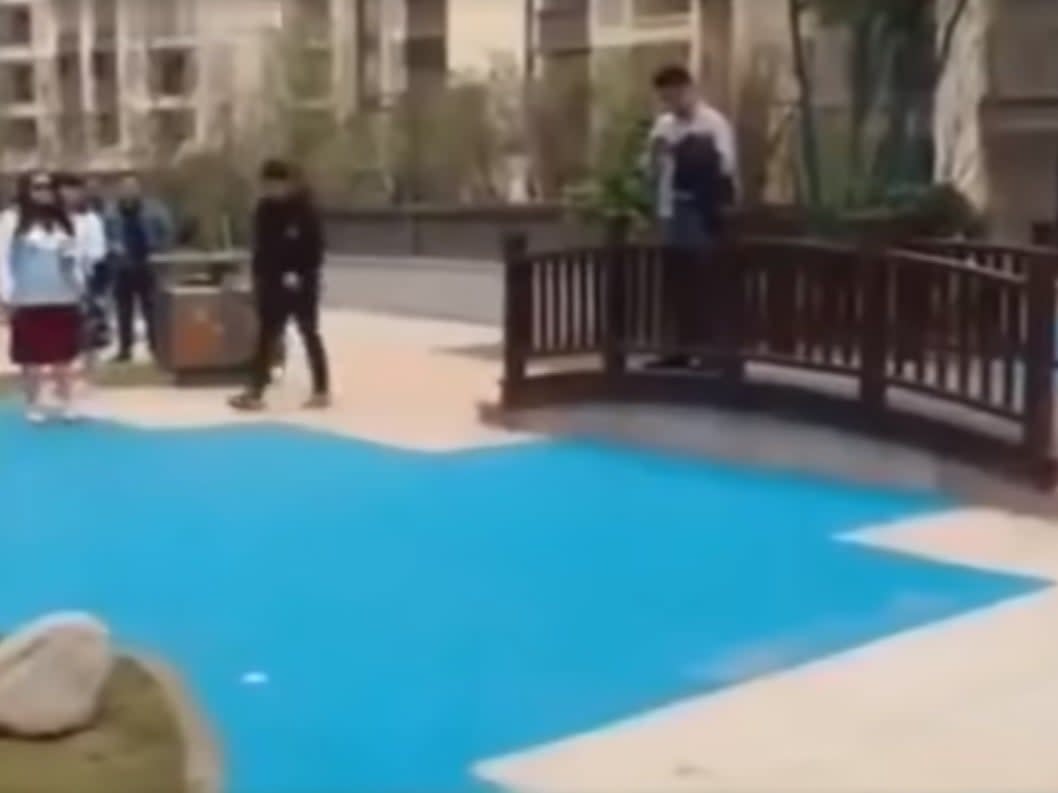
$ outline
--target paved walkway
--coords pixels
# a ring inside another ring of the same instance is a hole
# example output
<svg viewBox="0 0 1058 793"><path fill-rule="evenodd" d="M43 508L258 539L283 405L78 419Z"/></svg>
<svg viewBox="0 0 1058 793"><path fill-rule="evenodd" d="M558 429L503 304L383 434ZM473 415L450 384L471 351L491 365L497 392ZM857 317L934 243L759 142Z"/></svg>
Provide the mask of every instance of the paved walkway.
<svg viewBox="0 0 1058 793"><path fill-rule="evenodd" d="M106 390L94 395L85 405L90 416L141 426L174 428L257 422L280 422L404 448L439 451L515 442L520 438L482 425L477 415L479 401L495 398L498 374L494 365L466 356L450 354L448 350L496 342L499 333L490 327L406 319L341 311L327 311L324 318L324 330L331 357L336 406L327 412L307 412L299 408L310 388L298 341L294 342L290 367L284 381L269 395L270 409L262 415L238 416L225 406L233 387L186 388L158 387ZM5 360L0 370L11 368Z"/></svg>
<svg viewBox="0 0 1058 793"><path fill-rule="evenodd" d="M1058 787L1058 757L1053 747L1058 715L1058 589L1048 588L983 610L894 636L843 654L636 717L508 757L483 760L476 769L482 778L521 790L590 793L689 791L877 791L903 789L928 793L1008 790L1049 792ZM224 406L225 390L152 388L105 392L92 405L93 415L138 426L159 428L213 426L234 422L275 421L411 449L439 451L518 443L526 439L481 426L476 417L477 402L495 397L496 363L444 352L453 348L495 343L496 331L480 327L330 311L324 322L335 363L337 404L331 412L311 414L296 409L306 387L297 349L289 379L275 392L273 410L261 417L233 417ZM849 539L888 551L1058 581L1058 526L987 509L953 511L866 530Z"/></svg>

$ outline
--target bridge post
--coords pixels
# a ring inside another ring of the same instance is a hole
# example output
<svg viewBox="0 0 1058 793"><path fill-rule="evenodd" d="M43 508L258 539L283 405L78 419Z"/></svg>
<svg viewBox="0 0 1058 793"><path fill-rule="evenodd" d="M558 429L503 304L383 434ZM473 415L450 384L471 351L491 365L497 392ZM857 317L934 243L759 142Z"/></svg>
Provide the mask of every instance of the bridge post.
<svg viewBox="0 0 1058 793"><path fill-rule="evenodd" d="M863 309L860 344L861 362L859 397L870 413L881 413L885 410L887 377L886 372L889 350L887 306L888 302L888 268L883 252L871 246L862 246L857 253L857 262L859 287L862 291Z"/></svg>
<svg viewBox="0 0 1058 793"><path fill-rule="evenodd" d="M628 222L624 219L617 219L608 224L605 249L606 297L604 355L604 370L608 377L619 377L625 373L627 364L627 354L625 349L627 318L627 292Z"/></svg>
<svg viewBox="0 0 1058 793"><path fill-rule="evenodd" d="M1054 381L1056 302L1055 278L1058 271L1054 255L1039 256L1031 262L1026 275L1028 321L1025 360L1025 406L1023 432L1023 446L1033 465L1045 465L1049 463L1055 422Z"/></svg>
<svg viewBox="0 0 1058 793"><path fill-rule="evenodd" d="M747 302L744 285L743 258L736 238L722 236L712 254L714 260L703 264L714 269L720 280L720 301L712 304L719 316L719 332L716 339L721 356L721 374L729 387L736 388L742 384L745 378L746 361L744 357L745 329Z"/></svg>
<svg viewBox="0 0 1058 793"><path fill-rule="evenodd" d="M509 232L504 235L502 242L504 269L504 369L501 387L501 402L506 407L510 407L518 399L519 391L526 378L526 363L532 340L532 270L526 259L528 248L527 235L523 232Z"/></svg>

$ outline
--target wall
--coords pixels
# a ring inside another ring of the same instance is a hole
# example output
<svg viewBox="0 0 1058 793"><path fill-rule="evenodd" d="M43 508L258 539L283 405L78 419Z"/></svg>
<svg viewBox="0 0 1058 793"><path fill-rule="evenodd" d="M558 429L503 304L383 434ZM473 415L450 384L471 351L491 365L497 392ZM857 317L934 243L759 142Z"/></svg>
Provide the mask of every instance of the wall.
<svg viewBox="0 0 1058 793"><path fill-rule="evenodd" d="M1032 226L1034 222L1054 222L1056 211L1056 191L1058 187L1058 140L1052 135L1035 133L989 137L985 148L984 169L988 174L989 193L988 200L989 233L993 239L1015 243L1024 243L1030 241Z"/></svg>

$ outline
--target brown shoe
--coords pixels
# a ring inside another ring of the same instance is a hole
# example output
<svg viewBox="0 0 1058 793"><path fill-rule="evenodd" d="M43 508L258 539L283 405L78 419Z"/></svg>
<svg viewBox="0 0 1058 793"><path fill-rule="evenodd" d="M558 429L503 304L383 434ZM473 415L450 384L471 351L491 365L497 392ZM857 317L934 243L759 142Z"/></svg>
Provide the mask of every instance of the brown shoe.
<svg viewBox="0 0 1058 793"><path fill-rule="evenodd" d="M314 394L304 403L303 408L310 410L320 410L330 408L332 401L329 394Z"/></svg>
<svg viewBox="0 0 1058 793"><path fill-rule="evenodd" d="M261 396L248 392L244 392L229 399L228 403L230 407L238 411L245 412L258 412L264 409L265 405Z"/></svg>

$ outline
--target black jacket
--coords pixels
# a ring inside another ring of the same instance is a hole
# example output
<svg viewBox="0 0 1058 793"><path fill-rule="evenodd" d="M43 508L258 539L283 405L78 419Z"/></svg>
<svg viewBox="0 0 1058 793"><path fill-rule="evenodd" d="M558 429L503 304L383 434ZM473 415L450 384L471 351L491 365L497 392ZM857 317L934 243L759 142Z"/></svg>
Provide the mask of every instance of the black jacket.
<svg viewBox="0 0 1058 793"><path fill-rule="evenodd" d="M305 197L297 196L282 200L264 199L259 202L255 210L253 225L253 264L254 278L260 289L280 285L285 274L293 273L304 279L316 279L322 267L325 246L321 220L311 201Z"/></svg>

